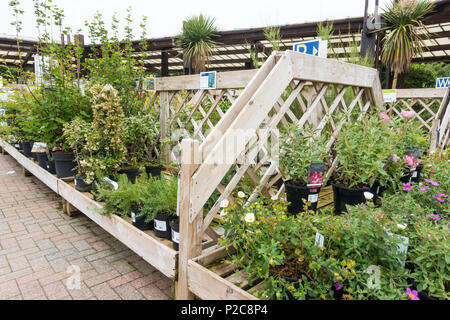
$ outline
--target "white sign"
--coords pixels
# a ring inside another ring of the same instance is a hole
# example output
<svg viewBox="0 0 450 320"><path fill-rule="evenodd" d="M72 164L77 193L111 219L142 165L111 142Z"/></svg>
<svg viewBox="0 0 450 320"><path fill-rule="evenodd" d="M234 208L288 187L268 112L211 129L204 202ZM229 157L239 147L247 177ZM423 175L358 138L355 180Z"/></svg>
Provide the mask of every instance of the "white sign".
<svg viewBox="0 0 450 320"><path fill-rule="evenodd" d="M318 200L318 198L319 194L317 193L315 194L309 194L308 197L308 201L312 203L316 203Z"/></svg>
<svg viewBox="0 0 450 320"><path fill-rule="evenodd" d="M397 90L395 89L390 89L386 90L382 90L382 92L384 100L385 103L389 103L396 102L397 100Z"/></svg>
<svg viewBox="0 0 450 320"><path fill-rule="evenodd" d="M324 236L317 232L316 234L314 246L323 247L324 245Z"/></svg>
<svg viewBox="0 0 450 320"><path fill-rule="evenodd" d="M164 232L167 231L167 223L166 221L162 221L154 219L154 227L156 230Z"/></svg>
<svg viewBox="0 0 450 320"><path fill-rule="evenodd" d="M325 58L327 58L327 55L328 41L326 40L317 39L319 40L314 40L306 41L295 43L293 45L293 51L320 57Z"/></svg>
<svg viewBox="0 0 450 320"><path fill-rule="evenodd" d="M179 244L179 233L175 231L172 228L171 232L172 230L172 239L174 242Z"/></svg>
<svg viewBox="0 0 450 320"><path fill-rule="evenodd" d="M216 79L217 75L216 71L213 71L209 72L204 72L200 73L200 89L216 89Z"/></svg>

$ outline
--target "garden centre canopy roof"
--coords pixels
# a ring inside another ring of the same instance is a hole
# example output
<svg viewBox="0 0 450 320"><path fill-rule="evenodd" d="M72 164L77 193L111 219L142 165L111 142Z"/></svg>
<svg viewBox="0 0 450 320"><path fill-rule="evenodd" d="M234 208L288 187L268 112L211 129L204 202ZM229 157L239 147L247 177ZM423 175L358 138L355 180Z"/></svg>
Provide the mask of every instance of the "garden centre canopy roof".
<svg viewBox="0 0 450 320"><path fill-rule="evenodd" d="M208 63L208 69L217 71L240 70L252 67L250 55L250 49L257 52L260 59L270 55L272 48L269 42L264 38L264 28L254 28L241 30L221 31L215 40L219 43ZM450 0L443 0L436 3L434 12L427 17L424 22L432 33L430 39L425 40L427 49L413 60L413 62L450 62ZM148 58L144 61L148 72L166 75L183 74L183 67L182 50L176 43L176 38L172 37L148 39ZM357 17L332 21L335 31L328 54L339 59L344 59L349 55L352 45L356 43L359 51L363 21L363 17ZM28 39L23 39L20 44L20 53L18 52L16 40L12 37L0 36L0 58L8 65L19 62L25 66L33 66L33 57L36 51L36 40ZM317 35L317 22L297 24L279 26L282 39L280 50L291 49L294 42L316 39ZM138 52L140 48L139 40L133 43ZM91 46L86 46L86 53L91 52ZM136 58L139 59L139 53L136 53Z"/></svg>

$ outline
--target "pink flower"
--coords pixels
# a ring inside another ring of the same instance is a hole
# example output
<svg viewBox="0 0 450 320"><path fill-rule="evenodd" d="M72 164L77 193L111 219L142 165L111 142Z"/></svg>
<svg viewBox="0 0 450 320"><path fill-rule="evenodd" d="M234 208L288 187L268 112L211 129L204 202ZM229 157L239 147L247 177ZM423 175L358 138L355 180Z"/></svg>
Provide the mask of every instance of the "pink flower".
<svg viewBox="0 0 450 320"><path fill-rule="evenodd" d="M440 193L441 194L436 194L435 197L438 201L443 202L445 201L445 199L443 199L448 197L448 195Z"/></svg>
<svg viewBox="0 0 450 320"><path fill-rule="evenodd" d="M380 113L379 116L381 119L386 120L390 120L389 116L384 113Z"/></svg>
<svg viewBox="0 0 450 320"><path fill-rule="evenodd" d="M336 140L338 137L338 132L335 132L333 135Z"/></svg>
<svg viewBox="0 0 450 320"><path fill-rule="evenodd" d="M406 118L412 117L415 113L414 111L410 111L402 110L401 113L402 116Z"/></svg>
<svg viewBox="0 0 450 320"><path fill-rule="evenodd" d="M434 169L430 169L430 172L436 172L436 170Z"/></svg>
<svg viewBox="0 0 450 320"><path fill-rule="evenodd" d="M406 155L405 156L405 161L411 169L415 169L419 164L420 163L420 159L419 158L415 158L414 155L410 154Z"/></svg>
<svg viewBox="0 0 450 320"><path fill-rule="evenodd" d="M342 289L342 285L339 284L339 282L335 281L333 285L334 285L335 289L338 291Z"/></svg>
<svg viewBox="0 0 450 320"><path fill-rule="evenodd" d="M426 190L426 188L424 187L420 187L419 190L423 192L427 191Z"/></svg>
<svg viewBox="0 0 450 320"><path fill-rule="evenodd" d="M392 161L396 163L398 162L398 157L395 153L392 158Z"/></svg>
<svg viewBox="0 0 450 320"><path fill-rule="evenodd" d="M434 186L439 186L441 185L437 182L433 181L430 183Z"/></svg>
<svg viewBox="0 0 450 320"><path fill-rule="evenodd" d="M407 293L408 297L412 300L420 300L418 296L418 291L416 290L412 290L409 288L407 288Z"/></svg>
<svg viewBox="0 0 450 320"><path fill-rule="evenodd" d="M366 210L366 207L365 206L361 206L362 209L365 210Z"/></svg>
<svg viewBox="0 0 450 320"><path fill-rule="evenodd" d="M413 188L411 184L412 183L405 183L407 184L403 184L403 186L402 190L404 191L408 191L412 189Z"/></svg>
<svg viewBox="0 0 450 320"><path fill-rule="evenodd" d="M428 215L432 220L439 221L440 219L440 215L438 214L430 214Z"/></svg>

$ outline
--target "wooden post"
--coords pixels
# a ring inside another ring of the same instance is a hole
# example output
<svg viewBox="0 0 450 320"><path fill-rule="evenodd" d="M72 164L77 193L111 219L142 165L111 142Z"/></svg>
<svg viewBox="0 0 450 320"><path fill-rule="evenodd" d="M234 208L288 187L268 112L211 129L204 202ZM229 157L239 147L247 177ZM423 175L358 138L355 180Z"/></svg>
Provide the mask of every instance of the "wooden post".
<svg viewBox="0 0 450 320"><path fill-rule="evenodd" d="M201 232L203 219L203 215L199 214L192 222L189 222L190 209L191 181L193 173L198 167L200 158L199 155L199 142L192 139L183 139L181 143L181 166L178 197L178 204L180 223L180 244L178 270L178 280L176 286L175 298L178 300L184 300L193 299L193 295L188 288L188 260L200 255L202 251L202 237Z"/></svg>
<svg viewBox="0 0 450 320"><path fill-rule="evenodd" d="M166 51L162 51L161 54L161 76L163 77L167 77L169 74L169 69L168 52Z"/></svg>
<svg viewBox="0 0 450 320"><path fill-rule="evenodd" d="M169 136L170 132L169 123L170 112L169 97L169 91L161 91L160 94L160 138L162 142L161 149L161 158L165 164L169 164L170 160L169 153L170 153L169 146L166 141L170 138Z"/></svg>

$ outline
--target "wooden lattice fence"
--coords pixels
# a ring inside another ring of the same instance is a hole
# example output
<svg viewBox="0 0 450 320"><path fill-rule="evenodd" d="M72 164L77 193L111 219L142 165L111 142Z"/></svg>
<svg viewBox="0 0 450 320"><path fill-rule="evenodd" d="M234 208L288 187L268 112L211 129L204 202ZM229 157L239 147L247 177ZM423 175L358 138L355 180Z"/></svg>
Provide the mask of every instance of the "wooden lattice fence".
<svg viewBox="0 0 450 320"><path fill-rule="evenodd" d="M313 57L290 51L282 53L274 53L265 63L222 119L220 123L201 145L195 140L183 140L179 203L180 224L182 237L180 242L179 281L178 293L180 298L189 297L188 260L202 253L202 241L206 234L213 239L220 238L220 232L211 228L211 222L217 217L222 199L227 199L233 204L233 192L244 189L252 201L260 193L271 197L279 195L284 187L278 188L274 184L281 176L275 156L270 150L278 142L278 129L287 124L294 124L300 127L308 125L317 130L317 134L325 135L328 142L327 146L329 151L346 120L358 120L373 106L383 104L378 72L373 69L322 58ZM327 177L332 173L337 163L337 157L330 161ZM193 286L197 288L202 285L197 283Z"/></svg>

